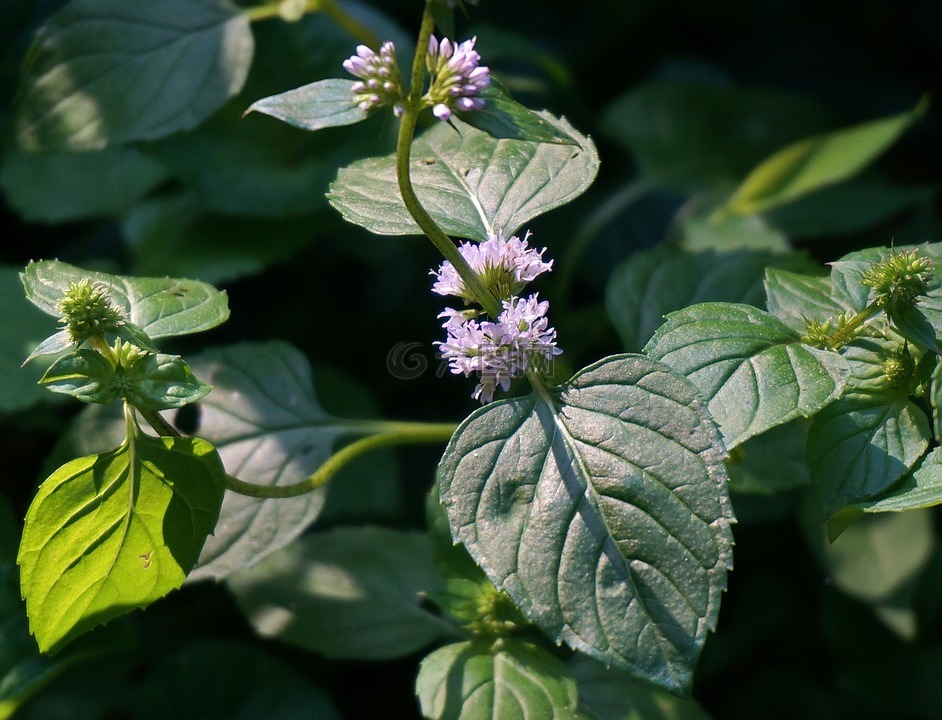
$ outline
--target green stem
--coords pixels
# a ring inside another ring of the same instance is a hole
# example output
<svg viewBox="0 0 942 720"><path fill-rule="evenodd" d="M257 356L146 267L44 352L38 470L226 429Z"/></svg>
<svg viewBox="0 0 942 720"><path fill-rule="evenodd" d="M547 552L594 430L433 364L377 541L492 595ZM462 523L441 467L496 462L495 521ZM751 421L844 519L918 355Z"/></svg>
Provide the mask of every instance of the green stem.
<svg viewBox="0 0 942 720"><path fill-rule="evenodd" d="M160 437L180 437L181 433L160 415L159 411L153 410L146 410L138 409L138 411L144 419L157 433Z"/></svg>
<svg viewBox="0 0 942 720"><path fill-rule="evenodd" d="M425 74L425 60L430 36L434 27L430 4L426 2L413 61L409 92L400 121L396 150L397 160L397 179L403 201L410 214L422 231L456 270L464 283L487 313L495 318L501 312L501 303L483 284L478 276L460 253L455 245L424 208L415 192L410 175L411 149L419 112L422 108L422 91Z"/></svg>
<svg viewBox="0 0 942 720"><path fill-rule="evenodd" d="M290 485L276 486L265 486L248 483L228 475L224 478L227 489L247 496L264 499L297 497L323 486L347 463L367 451L392 445L443 442L448 440L454 432L456 425L448 423L387 423L390 428L398 426L399 430L376 434L354 441L332 455L311 475L299 482Z"/></svg>
<svg viewBox="0 0 942 720"><path fill-rule="evenodd" d="M862 325L883 309L877 302L872 302L831 335L827 338L827 346L835 350L841 348L853 339L856 332Z"/></svg>
<svg viewBox="0 0 942 720"><path fill-rule="evenodd" d="M380 44L380 38L358 19L338 5L335 0L306 0L302 15L318 12L322 12L327 15L340 27L353 37L361 42L374 48L378 48ZM252 8L246 11L250 23L269 19L282 17L281 2L278 1Z"/></svg>

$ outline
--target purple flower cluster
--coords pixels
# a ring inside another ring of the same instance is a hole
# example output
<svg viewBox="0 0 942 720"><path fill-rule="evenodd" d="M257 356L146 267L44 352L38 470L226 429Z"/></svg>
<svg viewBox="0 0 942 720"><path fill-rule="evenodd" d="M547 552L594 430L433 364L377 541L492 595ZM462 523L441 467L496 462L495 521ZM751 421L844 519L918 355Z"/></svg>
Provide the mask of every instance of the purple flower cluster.
<svg viewBox="0 0 942 720"><path fill-rule="evenodd" d="M480 65L480 56L474 49L476 37L457 44L444 37L440 42L432 35L429 40L426 64L431 77L430 86L426 96L433 108L433 114L441 120L448 120L454 110L464 111L479 110L484 107L485 101L477 95L491 83L488 67Z"/></svg>
<svg viewBox="0 0 942 720"><path fill-rule="evenodd" d="M549 324L546 315L550 303L538 300L538 293L522 298L516 295L526 284L540 274L551 269L552 261L543 263L542 252L526 246L529 233L525 238L493 236L481 244L463 243L458 250L486 286L501 299L503 309L495 320L480 319L481 311L475 309L459 310L447 308L440 314L447 336L445 342L437 342L442 357L448 361L451 372L468 376L478 372L480 380L472 396L484 403L492 401L497 387L507 391L513 378L522 376L528 370L545 371L553 358L563 351L556 347L556 331ZM450 262L445 261L437 271L433 291L442 295L452 295L469 300L473 299Z"/></svg>
<svg viewBox="0 0 942 720"><path fill-rule="evenodd" d="M402 94L400 73L398 67L394 43L387 41L382 44L378 53L364 45L358 45L355 54L343 62L343 67L349 72L362 80L352 86L353 99L362 111L368 112L392 103L395 116L401 116L403 109L401 102Z"/></svg>

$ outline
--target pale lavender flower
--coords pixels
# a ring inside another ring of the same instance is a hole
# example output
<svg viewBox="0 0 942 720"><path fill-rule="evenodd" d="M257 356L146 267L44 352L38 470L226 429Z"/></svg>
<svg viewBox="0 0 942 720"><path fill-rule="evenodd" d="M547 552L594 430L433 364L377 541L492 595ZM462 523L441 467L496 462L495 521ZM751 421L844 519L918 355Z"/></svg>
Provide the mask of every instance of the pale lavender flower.
<svg viewBox="0 0 942 720"><path fill-rule="evenodd" d="M378 53L364 45L358 45L355 54L343 62L343 66L348 72L361 79L352 86L353 99L362 111L368 112L392 103L395 116L399 116L403 113L401 83L394 43L387 41L382 44Z"/></svg>
<svg viewBox="0 0 942 720"><path fill-rule="evenodd" d="M525 299L514 297L502 302L503 310L496 321L480 321L468 317L469 313L448 308L438 316L447 320L443 325L447 334L446 340L438 343L441 357L448 361L451 372L469 377L474 372L481 376L472 396L484 404L492 401L497 387L507 391L513 378L522 376L529 369L546 371L553 358L563 351L556 346L556 332L548 323L546 313L549 305L547 301L540 302L536 293Z"/></svg>
<svg viewBox="0 0 942 720"><path fill-rule="evenodd" d="M485 285L500 299L510 298L520 292L526 284L544 272L551 271L553 261L544 262L542 256L546 249L538 250L528 247L529 231L523 239L513 236L507 239L498 233L482 243L466 242L458 247L460 253ZM438 294L461 297L467 300L475 300L450 261L444 261L438 270L431 273L437 277L432 289Z"/></svg>
<svg viewBox="0 0 942 720"><path fill-rule="evenodd" d="M433 114L441 120L448 120L454 110L464 111L479 110L485 106L485 100L477 95L490 85L491 81L488 67L479 65L481 57L474 49L476 37L456 45L446 37L439 42L434 35L430 37L426 62L431 78L429 90L425 96L433 108Z"/></svg>

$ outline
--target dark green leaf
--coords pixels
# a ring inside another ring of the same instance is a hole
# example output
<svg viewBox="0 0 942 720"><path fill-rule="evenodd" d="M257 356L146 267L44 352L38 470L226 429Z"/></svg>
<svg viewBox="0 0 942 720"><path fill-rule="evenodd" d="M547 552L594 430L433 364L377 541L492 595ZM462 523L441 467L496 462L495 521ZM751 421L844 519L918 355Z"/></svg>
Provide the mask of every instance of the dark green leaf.
<svg viewBox="0 0 942 720"><path fill-rule="evenodd" d="M510 718L531 718L543 720L574 720L577 701L576 685L563 664L541 647L514 640L491 641L478 640L448 645L437 650L422 661L416 683L416 691L424 717L434 720L502 720Z"/></svg>
<svg viewBox="0 0 942 720"><path fill-rule="evenodd" d="M674 691L685 692L707 633L714 625L731 558L731 512L726 491L724 452L718 433L692 385L666 367L643 356L624 355L607 358L579 372L553 398L542 393L491 404L473 413L457 430L440 463L441 496L454 533L499 589L505 590L525 615L554 639Z"/></svg>
<svg viewBox="0 0 942 720"><path fill-rule="evenodd" d="M312 131L333 127L355 124L367 118L368 113L360 109L353 99L352 89L354 81L343 79L326 79L255 101L245 112L245 116L254 111L266 114L299 128Z"/></svg>
<svg viewBox="0 0 942 720"><path fill-rule="evenodd" d="M23 363L24 367L29 362L39 357L59 354L73 348L76 344L67 330L63 329L55 332L37 345ZM22 288L19 282L16 282L20 289ZM20 299L25 300L21 294Z"/></svg>
<svg viewBox="0 0 942 720"><path fill-rule="evenodd" d="M639 351L662 323L664 315L692 304L709 301L739 302L761 307L765 304L762 281L764 269L769 266L793 268L804 266L807 261L797 253L783 254L742 250L728 253L707 252L689 253L664 244L636 253L614 270L610 278L606 294L606 302L609 315L627 351Z"/></svg>
<svg viewBox="0 0 942 720"><path fill-rule="evenodd" d="M123 218L122 229L131 251L131 270L138 275L168 274L172 276L195 277L210 283L228 281L259 272L270 265L285 260L311 240L311 216L284 218L257 218L235 217L205 213L196 199L190 196L170 196L140 204Z"/></svg>
<svg viewBox="0 0 942 720"><path fill-rule="evenodd" d="M727 202L726 209L733 214L748 215L766 211L785 204L830 184L840 182L858 173L898 139L900 135L925 113L928 103L924 98L912 111L806 139L788 146L770 156L754 168Z"/></svg>
<svg viewBox="0 0 942 720"><path fill-rule="evenodd" d="M197 559L205 539L216 524L223 493L223 468L213 446L202 440L190 438L154 438L136 434L113 452L75 459L60 468L42 484L27 513L18 559L22 592L26 600L31 630L43 652L56 652L75 637L134 608L143 607L180 586Z"/></svg>
<svg viewBox="0 0 942 720"><path fill-rule="evenodd" d="M131 708L123 710L137 720L165 720L169 718L190 718L204 720L340 720L340 716L326 692L317 687L293 665L266 652L258 646L230 641L199 640L152 664L152 670L132 697Z"/></svg>
<svg viewBox="0 0 942 720"><path fill-rule="evenodd" d="M43 337L53 329L53 323L25 299L17 268L0 266L0 305L3 309L4 330L0 337L0 412L10 412L22 410L39 401L50 396L38 384L44 370L41 363L33 363L23 368L24 360L34 358L48 351L51 355L71 348L71 342L61 342L62 336L54 335L55 340L43 341ZM37 355L37 345L46 348Z"/></svg>
<svg viewBox="0 0 942 720"><path fill-rule="evenodd" d="M107 288L112 302L125 313L128 320L152 339L204 331L219 325L229 317L227 294L199 281L167 278L136 278L86 270L58 261L30 262L20 277L28 299L46 313L58 318L60 314L58 303L71 284L86 279L100 283ZM131 335L130 340L135 343L136 339Z"/></svg>
<svg viewBox="0 0 942 720"><path fill-rule="evenodd" d="M143 410L159 410L175 408L197 401L209 393L212 388L195 377L187 363L179 356L163 354L148 354L133 365L130 375L132 384L127 396L129 400L134 406Z"/></svg>
<svg viewBox="0 0 942 720"><path fill-rule="evenodd" d="M936 289L917 298L915 305L909 305L897 310L890 312L890 319L896 329L905 337L916 344L931 350L938 355L942 355L942 348L939 343L939 339L942 335L942 289Z"/></svg>
<svg viewBox="0 0 942 720"><path fill-rule="evenodd" d="M217 447L228 473L246 482L263 485L288 485L302 480L316 470L331 455L336 440L347 431L344 422L329 415L319 406L312 383L310 367L303 354L286 343L244 344L210 350L193 359L191 366L197 375L213 386L213 391L199 404L199 422L192 432L211 441ZM250 565L295 539L318 517L324 504L325 489L318 489L295 498L261 500L234 493L226 493L215 534L207 540L198 565L190 575L191 580L207 578L222 579L233 571Z"/></svg>
<svg viewBox="0 0 942 720"><path fill-rule="evenodd" d="M884 491L910 471L928 447L929 429L925 414L914 404L897 393L886 391L850 394L826 407L814 419L808 433L808 460L811 478L826 518L830 517L843 506L867 500Z"/></svg>
<svg viewBox="0 0 942 720"><path fill-rule="evenodd" d="M115 369L99 352L82 349L57 359L49 368L41 380L42 385L53 392L69 395L83 402L107 404L117 399L119 395L114 385Z"/></svg>
<svg viewBox="0 0 942 720"><path fill-rule="evenodd" d="M739 181L754 164L784 144L820 130L829 120L819 105L801 97L781 92L660 80L644 84L615 101L606 111L603 118L604 132L627 148L638 162L642 174L660 184L684 192L723 187Z"/></svg>
<svg viewBox="0 0 942 720"><path fill-rule="evenodd" d="M687 378L699 389L722 432L727 448L732 448L753 436L798 417L810 417L840 396L849 375L848 363L837 353L821 351L801 343L795 333L772 315L747 305L724 303L702 303L671 314L646 347L645 352Z"/></svg>
<svg viewBox="0 0 942 720"><path fill-rule="evenodd" d="M154 139L196 126L241 89L251 63L254 46L248 16L224 0L163 0L158 3L129 3L122 0L73 0L51 17L41 29L29 52L16 116L19 142L28 150L96 150L111 145Z"/></svg>
<svg viewBox="0 0 942 720"><path fill-rule="evenodd" d="M579 141L565 131L550 123L546 118L516 102L504 86L492 78L490 85L478 95L486 101L483 109L456 113L463 122L498 139L514 139L540 143L553 143L579 146Z"/></svg>
<svg viewBox="0 0 942 720"><path fill-rule="evenodd" d="M331 657L381 660L410 654L433 642L457 634L455 628L421 606L424 592L438 592L442 581L433 563L427 536L423 533L364 527L342 528L303 537L251 567L226 578L238 604L258 634Z"/></svg>
<svg viewBox="0 0 942 720"><path fill-rule="evenodd" d="M942 503L942 449L935 448L921 460L913 471L883 494L872 500L852 506L860 512L869 513L898 512L931 507Z"/></svg>
<svg viewBox="0 0 942 720"><path fill-rule="evenodd" d="M681 698L646 683L640 682L623 672L609 668L584 656L576 655L566 664L578 687L580 717L590 720L709 720L707 713L694 701Z"/></svg>
<svg viewBox="0 0 942 720"><path fill-rule="evenodd" d="M936 191L924 186L897 186L881 181L856 179L836 185L827 186L771 211L768 216L771 223L791 237L809 237L842 235L860 232L879 222L891 220L894 216L929 200Z"/></svg>
<svg viewBox="0 0 942 720"><path fill-rule="evenodd" d="M593 142L577 132L565 121L541 114L552 125L575 139L577 146L494 138L459 121L438 124L415 140L413 145L411 175L416 193L433 218L449 235L484 241L497 230L510 237L528 221L579 196L592 183L598 170L599 160ZM421 234L401 200L396 177L395 156L363 159L341 170L330 188L329 201L348 220L378 234Z"/></svg>
<svg viewBox="0 0 942 720"><path fill-rule="evenodd" d="M119 216L167 177L167 171L161 163L130 147L113 147L99 152L39 154L13 151L5 155L0 178L0 182L10 205L29 221L54 223L101 216Z"/></svg>

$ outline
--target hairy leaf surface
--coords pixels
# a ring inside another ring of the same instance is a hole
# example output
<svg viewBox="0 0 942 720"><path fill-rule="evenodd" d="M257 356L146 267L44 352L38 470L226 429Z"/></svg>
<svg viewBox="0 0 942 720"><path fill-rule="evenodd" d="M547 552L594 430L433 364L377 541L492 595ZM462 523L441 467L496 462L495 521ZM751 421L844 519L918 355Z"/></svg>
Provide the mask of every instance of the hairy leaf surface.
<svg viewBox="0 0 942 720"><path fill-rule="evenodd" d="M413 145L411 175L417 196L433 218L447 234L477 240L484 240L498 230L508 236L516 232L528 221L575 198L587 189L597 175L599 160L594 144L571 127L568 122L545 114L540 115L551 125L574 140L578 145L565 145L510 139L497 139L458 120L439 124L416 139ZM358 161L340 170L330 189L329 201L348 220L378 234L398 235L421 234L401 200L396 178L395 155Z"/></svg>
<svg viewBox="0 0 942 720"><path fill-rule="evenodd" d="M688 690L693 668L708 631L713 628L731 560L731 511L727 495L724 450L716 429L692 385L665 366L642 356L626 355L607 358L579 372L552 397L541 393L491 404L473 413L456 431L440 464L441 499L447 510L454 537L464 544L497 587L506 591L524 613L554 639L674 691Z"/></svg>
<svg viewBox="0 0 942 720"><path fill-rule="evenodd" d="M724 303L702 303L671 314L645 349L646 353L688 378L701 392L714 419L719 425L729 449L751 437L798 417L810 417L840 396L849 374L849 365L839 354L816 349L801 343L796 333L770 314L747 305Z"/></svg>

